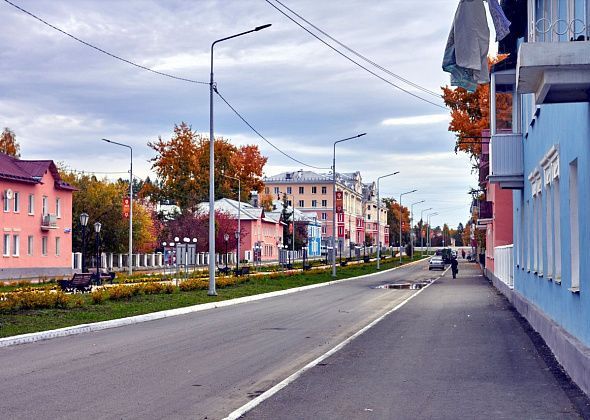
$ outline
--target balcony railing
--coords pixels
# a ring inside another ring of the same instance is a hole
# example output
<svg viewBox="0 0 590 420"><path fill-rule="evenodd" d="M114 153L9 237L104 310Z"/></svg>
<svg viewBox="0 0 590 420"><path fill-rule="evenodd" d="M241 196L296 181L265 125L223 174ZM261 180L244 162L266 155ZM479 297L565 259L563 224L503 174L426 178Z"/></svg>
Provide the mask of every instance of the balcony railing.
<svg viewBox="0 0 590 420"><path fill-rule="evenodd" d="M57 216L53 214L47 214L42 216L42 218L41 229L44 230L57 229Z"/></svg>
<svg viewBox="0 0 590 420"><path fill-rule="evenodd" d="M499 183L501 188L512 189L524 189L523 150L523 139L522 134L498 134L493 136L492 135L490 157L491 157L490 166L489 182L494 183Z"/></svg>

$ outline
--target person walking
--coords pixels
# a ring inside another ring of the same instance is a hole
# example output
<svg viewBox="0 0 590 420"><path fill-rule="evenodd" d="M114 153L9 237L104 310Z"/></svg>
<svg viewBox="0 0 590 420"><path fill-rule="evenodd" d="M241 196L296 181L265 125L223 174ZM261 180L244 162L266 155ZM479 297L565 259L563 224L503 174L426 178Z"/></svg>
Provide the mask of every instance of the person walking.
<svg viewBox="0 0 590 420"><path fill-rule="evenodd" d="M460 252L462 252L462 258L465 259L466 253L464 249Z"/></svg>
<svg viewBox="0 0 590 420"><path fill-rule="evenodd" d="M458 263L457 258L453 257L451 261L451 267L453 279L455 279L458 272Z"/></svg>

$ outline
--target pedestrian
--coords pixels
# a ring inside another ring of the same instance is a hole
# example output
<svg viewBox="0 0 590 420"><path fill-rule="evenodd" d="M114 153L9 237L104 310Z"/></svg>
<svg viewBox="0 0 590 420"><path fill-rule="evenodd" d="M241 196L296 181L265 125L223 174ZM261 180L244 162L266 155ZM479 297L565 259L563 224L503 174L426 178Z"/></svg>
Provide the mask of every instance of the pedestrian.
<svg viewBox="0 0 590 420"><path fill-rule="evenodd" d="M462 251L462 258L465 259L466 255L466 253L464 249Z"/></svg>
<svg viewBox="0 0 590 420"><path fill-rule="evenodd" d="M456 258L454 256L451 261L451 266L453 279L455 279L458 272L458 262Z"/></svg>

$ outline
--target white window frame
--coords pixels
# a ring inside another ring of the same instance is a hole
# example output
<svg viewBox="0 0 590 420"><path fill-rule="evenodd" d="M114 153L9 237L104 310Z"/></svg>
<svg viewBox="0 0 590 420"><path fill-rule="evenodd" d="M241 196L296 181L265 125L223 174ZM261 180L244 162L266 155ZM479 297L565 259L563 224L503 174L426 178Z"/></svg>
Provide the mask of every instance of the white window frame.
<svg viewBox="0 0 590 420"><path fill-rule="evenodd" d="M16 192L16 190L13 194L13 212L16 213L20 213L20 192Z"/></svg>
<svg viewBox="0 0 590 420"><path fill-rule="evenodd" d="M312 194L317 194L317 186L312 186L311 189Z"/></svg>
<svg viewBox="0 0 590 420"><path fill-rule="evenodd" d="M43 236L42 239L42 256L47 256L48 254L48 238L47 236Z"/></svg>
<svg viewBox="0 0 590 420"><path fill-rule="evenodd" d="M311 204L313 208L317 207L317 200L312 200Z"/></svg>
<svg viewBox="0 0 590 420"><path fill-rule="evenodd" d="M298 203L299 207L301 208L305 207L305 201L303 200L299 200Z"/></svg>
<svg viewBox="0 0 590 420"><path fill-rule="evenodd" d="M55 237L55 252L56 256L60 256L61 248L61 238L59 237Z"/></svg>
<svg viewBox="0 0 590 420"><path fill-rule="evenodd" d="M327 207L327 200L322 200L322 207Z"/></svg>
<svg viewBox="0 0 590 420"><path fill-rule="evenodd" d="M34 194L29 194L28 199L28 214L30 215L34 215Z"/></svg>
<svg viewBox="0 0 590 420"><path fill-rule="evenodd" d="M300 186L299 189L299 194L303 194L306 192L304 192L305 190L303 186Z"/></svg>
<svg viewBox="0 0 590 420"><path fill-rule="evenodd" d="M528 42L568 42L581 36L589 37L590 31L589 25L590 21L590 10L587 0L581 0L583 9L576 15L576 0L528 0L528 15L529 25ZM558 9L561 3L565 6L565 16L562 15L563 10ZM537 9L537 5L542 6Z"/></svg>
<svg viewBox="0 0 590 420"><path fill-rule="evenodd" d="M48 198L47 196L43 196L42 199L42 215L45 216L49 214L48 211L49 211L48 206Z"/></svg>
<svg viewBox="0 0 590 420"><path fill-rule="evenodd" d="M57 197L56 200L56 218L61 218L61 198Z"/></svg>
<svg viewBox="0 0 590 420"><path fill-rule="evenodd" d="M20 255L20 237L18 234L14 234L12 238L12 246L13 244L12 255L14 257L19 257Z"/></svg>
<svg viewBox="0 0 590 420"><path fill-rule="evenodd" d="M578 158L569 163L569 208L570 230L570 272L571 278L570 291L575 292L579 292L580 288L580 238L579 231L580 227L579 222L579 190L578 167Z"/></svg>
<svg viewBox="0 0 590 420"><path fill-rule="evenodd" d="M10 203L10 199L6 197L6 193L4 192L3 196L4 202L3 211L6 213L10 212L11 205Z"/></svg>
<svg viewBox="0 0 590 420"><path fill-rule="evenodd" d="M29 235L27 239L27 255L29 256L33 256L34 254L34 237L33 235Z"/></svg>
<svg viewBox="0 0 590 420"><path fill-rule="evenodd" d="M327 194L327 188L326 186L322 186L321 188L321 192L323 195Z"/></svg>
<svg viewBox="0 0 590 420"><path fill-rule="evenodd" d="M3 256L5 257L9 257L10 255L11 236L10 235L5 233L4 235L3 233Z"/></svg>
<svg viewBox="0 0 590 420"><path fill-rule="evenodd" d="M292 194L292 187L287 187L286 189L286 193L288 194Z"/></svg>
<svg viewBox="0 0 590 420"><path fill-rule="evenodd" d="M279 194L280 192L280 188L278 187L274 187L274 192L275 194Z"/></svg>

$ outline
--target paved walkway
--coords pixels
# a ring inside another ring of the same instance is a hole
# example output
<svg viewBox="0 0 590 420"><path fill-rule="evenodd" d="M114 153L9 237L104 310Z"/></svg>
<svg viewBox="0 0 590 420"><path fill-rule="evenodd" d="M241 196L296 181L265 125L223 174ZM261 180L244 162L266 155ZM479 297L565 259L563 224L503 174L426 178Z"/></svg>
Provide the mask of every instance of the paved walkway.
<svg viewBox="0 0 590 420"><path fill-rule="evenodd" d="M564 375L538 336L481 274L475 264L461 263L459 277L454 281L449 273L412 300L341 350L245 415L247 419L466 419L476 418L497 419L563 419L590 418L587 398Z"/></svg>

